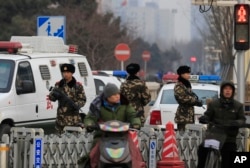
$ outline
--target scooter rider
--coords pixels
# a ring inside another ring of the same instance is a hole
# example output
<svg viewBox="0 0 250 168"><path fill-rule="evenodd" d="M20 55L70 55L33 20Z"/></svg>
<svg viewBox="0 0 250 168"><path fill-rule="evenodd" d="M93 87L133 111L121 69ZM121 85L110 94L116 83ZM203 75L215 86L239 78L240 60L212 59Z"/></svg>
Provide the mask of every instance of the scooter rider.
<svg viewBox="0 0 250 168"><path fill-rule="evenodd" d="M220 89L220 98L215 100L212 100L208 105L207 111L205 112L203 116L199 118L200 123L213 123L218 125L225 126L224 128L226 136L225 142L222 147L221 149L221 153L222 161L221 168L226 168L230 167L229 163L230 157L230 153L232 152L236 152L237 148L236 143L236 137L238 133L238 129L245 124L246 119L244 114L243 105L243 104L235 100L234 97L235 91L235 87L233 83L225 81L226 82L222 82ZM208 149L203 147L203 144L201 144L198 149L198 168L204 168L207 154L208 154ZM208 129L209 131L209 126Z"/></svg>
<svg viewBox="0 0 250 168"><path fill-rule="evenodd" d="M136 112L134 108L130 106L128 101L125 97L121 95L119 90L115 84L109 83L104 87L103 93L94 99L90 106L90 107L89 111L84 120L84 124L87 130L88 131L92 131L92 126L97 124L101 122L104 122L112 120L118 120L124 122L129 122L133 128L138 129L139 129L141 125L140 118L136 116ZM98 165L98 161L100 156L97 156L96 151L93 151L96 148L92 148L93 150L91 150L90 155L91 166L92 168L96 168ZM136 151L136 156L132 156L132 164L136 166L132 167L139 167L135 165L138 163L143 160L142 159L139 149L137 153ZM95 146L102 134L98 131L97 130L94 136L94 140L93 147ZM133 145L130 142L129 146Z"/></svg>

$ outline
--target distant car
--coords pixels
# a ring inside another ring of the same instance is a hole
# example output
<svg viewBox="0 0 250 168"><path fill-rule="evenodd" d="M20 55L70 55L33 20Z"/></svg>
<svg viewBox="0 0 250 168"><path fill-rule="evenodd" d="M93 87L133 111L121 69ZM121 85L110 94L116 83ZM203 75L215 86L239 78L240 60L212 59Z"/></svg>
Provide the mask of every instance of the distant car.
<svg viewBox="0 0 250 168"><path fill-rule="evenodd" d="M126 80L124 79L119 77L119 73L116 72L118 71L114 71L114 74L112 75L104 71L92 71L96 89L96 95L98 95L102 93L104 88L105 87L107 83L114 83L119 89L121 84L121 83Z"/></svg>
<svg viewBox="0 0 250 168"><path fill-rule="evenodd" d="M175 114L178 106L178 104L174 96L174 89L175 83L171 83L167 84L164 84L159 93L155 101L150 103L151 107L149 111L149 114L144 125L153 127L158 128L165 128L166 123L170 121L175 124L174 125L175 129L177 128L177 124L174 121ZM201 83L191 83L193 92L195 92L198 96L203 102L203 107L196 107L195 105L195 123L198 123L198 119L205 111L207 106L206 105L206 99L210 99L219 98L220 86L215 84Z"/></svg>

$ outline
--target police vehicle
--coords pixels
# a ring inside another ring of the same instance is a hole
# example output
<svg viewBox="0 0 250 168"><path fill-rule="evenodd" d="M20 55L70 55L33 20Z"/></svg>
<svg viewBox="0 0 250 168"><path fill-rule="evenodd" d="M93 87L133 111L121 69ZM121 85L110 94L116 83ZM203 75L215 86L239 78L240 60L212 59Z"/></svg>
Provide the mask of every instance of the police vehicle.
<svg viewBox="0 0 250 168"><path fill-rule="evenodd" d="M111 83L115 84L119 89L122 82L124 82L127 75L126 71L119 70L107 71L103 71L99 70L101 71L92 71L95 84L96 90L96 95L98 95L102 93L104 88L105 87L107 83Z"/></svg>
<svg viewBox="0 0 250 168"><path fill-rule="evenodd" d="M13 36L10 41L1 41L0 44L0 119L0 136L5 133L9 133L11 127L16 126L29 126L34 127L37 125L46 125L55 121L58 102L51 102L48 97L50 87L55 85L56 82L62 79L62 75L60 71L60 65L67 63L75 64L76 71L73 75L77 81L81 82L84 88L87 99L85 106L80 111L87 114L90 102L94 99L96 90L95 91L93 76L88 62L85 56L77 54L75 46L71 46L65 45L63 39L58 37L28 36Z"/></svg>
<svg viewBox="0 0 250 168"><path fill-rule="evenodd" d="M162 80L166 82L162 87L155 101L154 101L150 103L151 107L150 106L149 114L144 125L147 126L158 128L165 128L165 126L170 120L174 125L175 129L177 128L177 124L175 124L174 120L175 115L178 105L178 104L174 96L174 90L175 82L177 81L178 75L175 75L171 74L169 75L165 75ZM220 77L219 76L211 75L199 75L201 76L195 75L191 75L190 81L191 81L192 88L193 92L197 94L200 100L201 99L203 103L203 107L196 107L195 105L195 123L198 123L198 119L205 111L207 106L206 105L206 101L209 99L219 98L220 86L216 84L220 81Z"/></svg>

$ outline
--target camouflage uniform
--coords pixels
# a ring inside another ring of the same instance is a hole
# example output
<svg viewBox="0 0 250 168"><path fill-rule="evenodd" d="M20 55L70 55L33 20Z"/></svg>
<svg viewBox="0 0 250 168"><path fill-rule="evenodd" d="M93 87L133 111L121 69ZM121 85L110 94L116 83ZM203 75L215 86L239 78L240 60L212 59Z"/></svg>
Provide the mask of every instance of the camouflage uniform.
<svg viewBox="0 0 250 168"><path fill-rule="evenodd" d="M129 101L132 107L136 110L138 115L141 119L141 121L142 125L143 125L145 121L144 110L144 106L148 104L150 102L151 98L150 92L144 82L137 77L137 79L135 76L135 79L131 79L130 81L129 77L126 81L127 82L122 83L120 88L121 94L125 96Z"/></svg>
<svg viewBox="0 0 250 168"><path fill-rule="evenodd" d="M79 110L75 109L69 102L64 100L65 99L58 99L58 105L56 121L56 130L60 133L62 133L64 126L71 126L82 122L82 120L79 113ZM63 79L55 84L55 88L57 88L75 103L76 106L80 108L84 106L86 102L86 97L82 84L76 81L74 77L73 77L71 81L67 84L64 79ZM48 94L51 101L55 101L57 100L52 93Z"/></svg>
<svg viewBox="0 0 250 168"><path fill-rule="evenodd" d="M194 123L194 106L195 106L198 99L198 97L193 93L191 88L187 88L182 82L178 81L175 86L174 89L174 95L179 105L177 109L175 117L175 121L177 124L181 124Z"/></svg>

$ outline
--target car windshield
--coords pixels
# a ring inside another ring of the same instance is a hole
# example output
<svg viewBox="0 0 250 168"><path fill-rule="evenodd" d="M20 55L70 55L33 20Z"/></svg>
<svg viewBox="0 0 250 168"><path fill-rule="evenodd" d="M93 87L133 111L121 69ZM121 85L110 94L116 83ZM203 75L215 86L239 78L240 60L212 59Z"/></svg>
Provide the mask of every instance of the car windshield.
<svg viewBox="0 0 250 168"><path fill-rule="evenodd" d="M11 86L13 73L14 67L14 61L8 60L0 60L0 92L2 93L7 92L9 91Z"/></svg>
<svg viewBox="0 0 250 168"><path fill-rule="evenodd" d="M209 90L193 89L193 92L196 93L199 98L200 99L202 100L204 105L206 104L206 99L213 99L218 98L218 91ZM162 96L161 99L160 104L178 104L174 96L174 90L163 90Z"/></svg>

